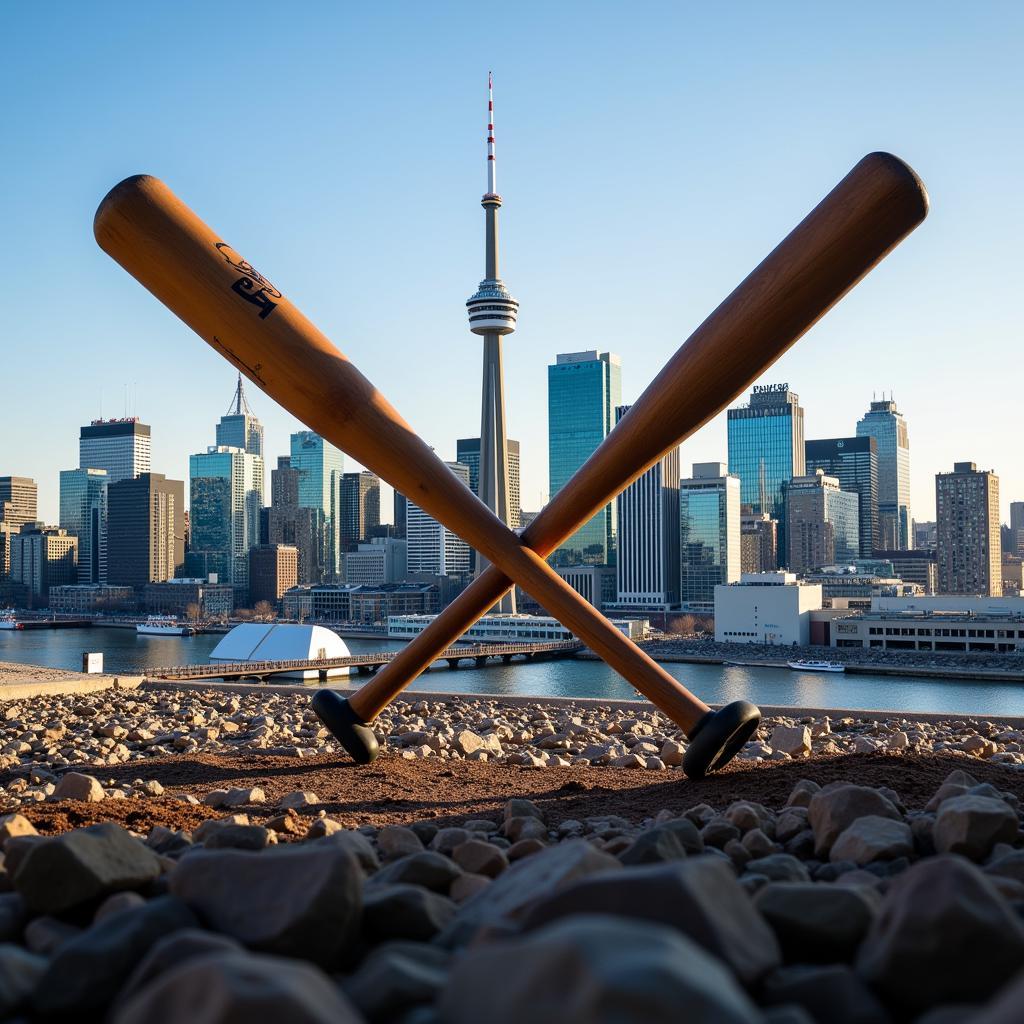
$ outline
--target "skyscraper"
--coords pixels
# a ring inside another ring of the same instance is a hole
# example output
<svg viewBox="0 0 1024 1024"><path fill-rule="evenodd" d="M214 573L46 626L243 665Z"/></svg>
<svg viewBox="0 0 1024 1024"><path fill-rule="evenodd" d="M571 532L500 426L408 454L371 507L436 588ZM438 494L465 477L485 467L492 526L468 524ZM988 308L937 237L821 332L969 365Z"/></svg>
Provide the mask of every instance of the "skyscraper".
<svg viewBox="0 0 1024 1024"><path fill-rule="evenodd" d="M106 469L109 484L136 477L151 470L151 428L134 417L121 419L95 420L89 425L80 427L80 468Z"/></svg>
<svg viewBox="0 0 1024 1024"><path fill-rule="evenodd" d="M679 493L681 554L680 600L686 604L714 602L715 585L737 582L740 577L741 548L740 537L740 480L720 463L699 463L692 466L692 478L681 480Z"/></svg>
<svg viewBox="0 0 1024 1024"><path fill-rule="evenodd" d="M787 566L785 515L785 492L790 480L805 473L804 413L797 394L789 390L789 384L754 386L747 405L727 410L727 419L729 472L740 477L742 504L751 506L754 512L767 513L778 522L779 565Z"/></svg>
<svg viewBox="0 0 1024 1024"><path fill-rule="evenodd" d="M979 471L973 462L954 463L953 473L936 473L938 593L955 594L1002 596L1000 523L999 514L999 478L993 472Z"/></svg>
<svg viewBox="0 0 1024 1024"><path fill-rule="evenodd" d="M1009 525L1011 544L1011 553L1018 555L1024 555L1024 502L1010 502L1009 510L1010 514L1010 521Z"/></svg>
<svg viewBox="0 0 1024 1024"><path fill-rule="evenodd" d="M603 441L614 426L614 410L621 402L621 360L613 353L590 350L582 352L557 354L556 363L548 366L549 490L552 497L563 487ZM616 547L616 508L614 502L606 506L562 544L550 558L554 565L614 563Z"/></svg>
<svg viewBox="0 0 1024 1024"><path fill-rule="evenodd" d="M3 475L0 479L0 521L16 527L35 522L37 518L37 496L38 490L36 482L29 478Z"/></svg>
<svg viewBox="0 0 1024 1024"><path fill-rule="evenodd" d="M107 580L112 585L132 586L141 590L147 583L171 580L184 561L184 485L183 481L169 480L160 473L145 473L135 478L126 478L107 486Z"/></svg>
<svg viewBox="0 0 1024 1024"><path fill-rule="evenodd" d="M299 472L298 498L300 507L318 509L323 513L326 542L324 574L328 580L336 580L340 574L342 553L340 535L341 482L344 471L344 456L342 452L319 435L310 431L300 431L290 435L290 466Z"/></svg>
<svg viewBox="0 0 1024 1024"><path fill-rule="evenodd" d="M839 480L818 469L815 473L792 478L787 490L788 568L794 573L807 573L835 563L848 563L859 557L859 499L857 493L841 490Z"/></svg>
<svg viewBox="0 0 1024 1024"><path fill-rule="evenodd" d="M915 545L911 527L909 438L906 421L898 410L894 400L871 401L870 410L857 422L856 433L858 437L873 436L877 443L878 473L878 519L879 547L887 549L910 549Z"/></svg>
<svg viewBox="0 0 1024 1024"><path fill-rule="evenodd" d="M30 607L48 607L50 588L75 583L78 539L68 534L66 530L35 522L22 525L19 533L10 536L11 579L28 587Z"/></svg>
<svg viewBox="0 0 1024 1024"><path fill-rule="evenodd" d="M78 549L77 582L83 584L107 583L107 500L108 474L104 469L81 468L60 472L60 526L79 539Z"/></svg>
<svg viewBox="0 0 1024 1024"><path fill-rule="evenodd" d="M257 487L257 457L238 448L212 445L206 452L190 455L190 556L201 554L205 557L206 572L218 574L218 582L231 584L244 601L248 590L248 550L259 541L259 522L262 499Z"/></svg>
<svg viewBox="0 0 1024 1024"><path fill-rule="evenodd" d="M748 505L741 505L740 527L741 555L741 573L761 573L775 571L778 567L777 552L778 544L777 531L778 523L766 513L754 513Z"/></svg>
<svg viewBox="0 0 1024 1024"><path fill-rule="evenodd" d="M244 393L242 376L239 372L235 394L227 413L222 416L216 427L216 446L235 447L257 457L259 461L255 466L257 478L257 488L261 494L261 503L265 498L264 434L263 427L249 406Z"/></svg>
<svg viewBox="0 0 1024 1024"><path fill-rule="evenodd" d="M340 541L343 552L351 550L360 542L365 541L370 537L371 530L380 524L380 479L371 471L343 473L341 480Z"/></svg>
<svg viewBox="0 0 1024 1024"><path fill-rule="evenodd" d="M407 564L409 573L424 573L440 576L451 576L470 572L470 548L467 543L431 516L412 500L407 501ZM469 488L469 468L459 463L448 462L447 467Z"/></svg>
<svg viewBox="0 0 1024 1024"><path fill-rule="evenodd" d="M487 191L481 200L486 220L485 251L485 277L466 304L471 332L484 338L481 427L479 451L479 482L476 491L481 500L506 526L517 526L518 506L513 504L510 493L508 449L506 431L502 350L502 336L515 331L518 306L499 276L498 255L498 213L503 198L497 193L493 113L493 93L490 73L488 77ZM511 588L494 607L496 611L515 613L515 588ZM476 560L478 572L484 568L486 561L481 554Z"/></svg>
<svg viewBox="0 0 1024 1024"><path fill-rule="evenodd" d="M322 510L318 508L305 508L299 505L299 471L291 467L289 456L278 457L278 467L271 472L271 505L267 512L267 543L275 545L292 545L298 550L297 564L298 584L315 584L323 581L326 546L325 522Z"/></svg>
<svg viewBox="0 0 1024 1024"><path fill-rule="evenodd" d="M835 477L843 491L858 493L859 501L859 553L861 558L871 558L875 550L879 548L878 519L878 474L877 441L873 436L808 440L805 445L806 474L812 474L819 468L828 476Z"/></svg>
<svg viewBox="0 0 1024 1024"><path fill-rule="evenodd" d="M680 566L680 454L677 446L617 496L616 600L618 605L665 606L677 604L679 600ZM629 405L616 407L616 423L628 411Z"/></svg>
<svg viewBox="0 0 1024 1024"><path fill-rule="evenodd" d="M508 524L512 529L518 529L521 523L520 454L520 444L518 440L507 439L507 458L509 485L509 512L510 520ZM468 467L470 474L470 489L479 496L480 438L463 438L456 441L456 461Z"/></svg>

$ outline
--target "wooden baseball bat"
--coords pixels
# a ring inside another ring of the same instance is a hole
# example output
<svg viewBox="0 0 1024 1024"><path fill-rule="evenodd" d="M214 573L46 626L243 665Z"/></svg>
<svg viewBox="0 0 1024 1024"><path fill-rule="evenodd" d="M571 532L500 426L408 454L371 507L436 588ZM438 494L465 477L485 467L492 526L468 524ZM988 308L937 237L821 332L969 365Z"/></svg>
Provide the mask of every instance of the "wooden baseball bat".
<svg viewBox="0 0 1024 1024"><path fill-rule="evenodd" d="M568 586L537 553L529 548L480 502L400 417L384 397L280 291L194 214L159 180L144 174L123 180L102 201L95 216L94 233L100 246L182 320L267 393L307 425L385 479L468 542L523 587L598 654L688 732L708 714L708 708Z"/></svg>
<svg viewBox="0 0 1024 1024"><path fill-rule="evenodd" d="M663 456L734 400L927 216L928 192L914 171L897 157L880 152L867 155L719 306L687 340L585 464L529 525L521 537L538 555L547 556L600 509ZM348 700L355 714L367 723L478 619L512 584L496 565L491 565L390 663Z"/></svg>

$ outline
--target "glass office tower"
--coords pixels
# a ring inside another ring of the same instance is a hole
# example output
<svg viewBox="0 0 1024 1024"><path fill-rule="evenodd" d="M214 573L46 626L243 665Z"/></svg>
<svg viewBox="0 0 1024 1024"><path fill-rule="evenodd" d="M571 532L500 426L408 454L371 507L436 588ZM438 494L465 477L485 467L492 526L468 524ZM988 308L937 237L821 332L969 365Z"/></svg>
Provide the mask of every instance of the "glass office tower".
<svg viewBox="0 0 1024 1024"><path fill-rule="evenodd" d="M754 513L766 513L778 521L779 566L786 566L785 495L789 480L805 473L804 413L797 395L788 388L787 384L754 387L747 405L727 410L728 471L739 477L741 484L741 504L751 506Z"/></svg>
<svg viewBox="0 0 1024 1024"><path fill-rule="evenodd" d="M692 466L692 478L679 481L681 560L680 597L684 605L714 603L714 586L739 581L741 571L740 500L741 481L720 463L699 463Z"/></svg>
<svg viewBox="0 0 1024 1024"><path fill-rule="evenodd" d="M855 492L859 498L859 554L861 558L872 558L875 550L880 548L878 529L878 474L877 441L870 436L838 438L807 441L805 445L806 474L813 474L819 468L828 476L838 479L840 488L845 492Z"/></svg>
<svg viewBox="0 0 1024 1024"><path fill-rule="evenodd" d="M879 521L879 547L886 549L909 549L913 547L913 534L911 529L909 436L906 421L891 399L871 402L870 409L857 423L856 432L857 437L873 436L877 442Z"/></svg>
<svg viewBox="0 0 1024 1024"><path fill-rule="evenodd" d="M320 509L324 515L326 546L324 557L325 575L331 580L340 578L342 548L340 532L342 479L344 472L344 456L342 452L319 435L310 431L299 431L290 436L290 467L299 471L299 507Z"/></svg>
<svg viewBox="0 0 1024 1024"><path fill-rule="evenodd" d="M108 474L105 469L86 468L61 471L59 496L60 506L60 526L78 539L77 582L81 584L98 584L107 582L106 535Z"/></svg>
<svg viewBox="0 0 1024 1024"><path fill-rule="evenodd" d="M108 475L108 482L112 484L124 479L131 479L151 471L151 428L134 417L120 419L104 420L100 419L80 428L80 467L105 469Z"/></svg>
<svg viewBox="0 0 1024 1024"><path fill-rule="evenodd" d="M621 361L615 353L591 351L558 354L554 365L548 366L549 488L551 498L563 487L603 441L614 425L614 410L621 402ZM551 558L554 565L593 564L614 564L616 537L616 510L614 502L606 506L558 548Z"/></svg>

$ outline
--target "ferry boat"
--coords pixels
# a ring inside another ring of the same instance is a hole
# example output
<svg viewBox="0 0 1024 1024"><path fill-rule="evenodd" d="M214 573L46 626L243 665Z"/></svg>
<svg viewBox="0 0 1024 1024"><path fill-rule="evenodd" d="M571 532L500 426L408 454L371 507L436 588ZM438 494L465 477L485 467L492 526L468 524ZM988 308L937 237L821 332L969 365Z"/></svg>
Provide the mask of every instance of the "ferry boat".
<svg viewBox="0 0 1024 1024"><path fill-rule="evenodd" d="M841 663L825 661L806 660L788 661L787 663L789 668L794 670L820 672L832 672L841 673L845 671L845 666Z"/></svg>
<svg viewBox="0 0 1024 1024"><path fill-rule="evenodd" d="M12 609L0 609L0 630L16 630L21 627L16 618L15 611L12 607Z"/></svg>
<svg viewBox="0 0 1024 1024"><path fill-rule="evenodd" d="M137 634L144 635L161 635L192 636L195 631L191 626L180 624L175 616L163 615L150 615L145 622L136 625Z"/></svg>

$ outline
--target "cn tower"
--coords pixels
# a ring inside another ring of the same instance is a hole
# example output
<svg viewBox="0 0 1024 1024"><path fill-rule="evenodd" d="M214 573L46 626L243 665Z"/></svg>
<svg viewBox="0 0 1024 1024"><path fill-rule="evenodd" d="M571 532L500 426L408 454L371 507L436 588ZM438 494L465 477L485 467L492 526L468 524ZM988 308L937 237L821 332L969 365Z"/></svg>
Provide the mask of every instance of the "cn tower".
<svg viewBox="0 0 1024 1024"><path fill-rule="evenodd" d="M476 292L466 303L471 333L483 336L483 376L478 497L508 526L512 521L509 500L509 479L502 356L502 336L515 331L518 306L499 277L498 250L498 211L503 201L496 188L492 76L488 75L487 190L481 201L486 216L485 275ZM495 612L516 613L515 592L513 587L494 607ZM478 552L477 559L478 573L488 564Z"/></svg>

